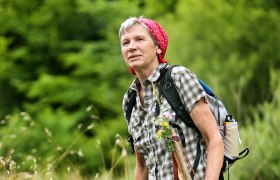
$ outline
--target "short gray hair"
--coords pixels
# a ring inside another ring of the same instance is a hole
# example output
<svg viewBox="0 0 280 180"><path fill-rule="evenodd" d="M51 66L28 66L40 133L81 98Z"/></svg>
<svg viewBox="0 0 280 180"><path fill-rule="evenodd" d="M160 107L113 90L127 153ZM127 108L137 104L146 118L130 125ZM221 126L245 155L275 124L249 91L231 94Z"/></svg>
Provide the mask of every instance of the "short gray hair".
<svg viewBox="0 0 280 180"><path fill-rule="evenodd" d="M119 31L119 35L118 33L119 39L123 33L129 28L136 24L142 24L137 20L139 19L135 17L131 17L127 19L121 24Z"/></svg>
<svg viewBox="0 0 280 180"><path fill-rule="evenodd" d="M148 31L151 37L155 44L156 45L158 45L158 43L150 32L149 28L143 23L139 21L139 18L144 18L145 17L141 16L138 18L136 17L131 17L127 19L122 23L120 27L118 36L120 40L122 34L129 28L136 24L140 24L144 26Z"/></svg>

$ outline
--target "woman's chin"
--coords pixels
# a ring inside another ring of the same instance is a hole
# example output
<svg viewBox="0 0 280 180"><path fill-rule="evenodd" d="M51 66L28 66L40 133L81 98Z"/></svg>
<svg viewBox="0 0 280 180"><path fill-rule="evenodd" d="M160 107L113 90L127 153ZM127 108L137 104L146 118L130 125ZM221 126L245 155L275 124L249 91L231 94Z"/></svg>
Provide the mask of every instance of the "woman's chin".
<svg viewBox="0 0 280 180"><path fill-rule="evenodd" d="M142 63L134 62L132 64L131 62L129 66L134 69L141 69L142 65L143 67Z"/></svg>

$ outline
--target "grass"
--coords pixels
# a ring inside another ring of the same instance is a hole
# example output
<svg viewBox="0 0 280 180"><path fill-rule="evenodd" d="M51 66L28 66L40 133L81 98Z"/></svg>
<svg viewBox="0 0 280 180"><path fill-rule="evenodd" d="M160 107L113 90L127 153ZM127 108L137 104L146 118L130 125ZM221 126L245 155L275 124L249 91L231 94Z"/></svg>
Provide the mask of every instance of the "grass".
<svg viewBox="0 0 280 180"><path fill-rule="evenodd" d="M47 140L42 144L48 144L54 149L48 155L50 156L45 158L35 156L36 153L27 153L21 162L19 162L13 158L22 152L14 147L9 147L9 143L6 146L5 142L11 142L6 137L12 137L16 141L25 141L24 132L30 128L30 123L24 123L19 129L25 129L25 131L17 133L13 131L7 131L11 134L6 134L0 138L0 148L1 152L7 152L0 155L0 180L36 180L71 179L75 180L86 179L107 180L120 179L127 180L132 179L133 174L131 171L130 167L133 167L134 160L134 156L130 156L128 152L128 143L125 138L124 138L118 134L115 135L115 143L111 150L111 166L109 169L105 169L105 155L102 148L100 139L96 141L96 146L95 150L99 152L102 160L99 173L97 173L91 177L83 177L80 172L80 165L74 164L69 157L69 155L77 154L78 157L89 158L92 157L84 157L82 150L74 150L74 147L83 135L83 131L75 136L66 148L62 148L57 141L52 132L48 127L41 128L42 135L44 133ZM124 164L123 172L116 174L122 174L122 177L118 177L114 174L120 169L117 168L119 164ZM95 127L91 124L84 131L94 128ZM15 124L18 124L19 119L15 118L16 120ZM20 113L25 115L26 117L28 113ZM28 118L30 122L32 118ZM35 128L33 124L31 128ZM32 149L35 152L38 150ZM69 162L66 165L65 162Z"/></svg>
<svg viewBox="0 0 280 180"><path fill-rule="evenodd" d="M19 179L41 180L64 179L73 179L77 180L82 179L98 179L103 180L118 179L117 175L115 174L120 174L124 177L119 179L132 179L129 168L133 162L133 156L130 156L127 150L128 144L125 138L124 138L118 134L115 135L115 142L109 151L111 160L109 169L105 166L108 154L103 153L105 150L101 140L95 140L95 147L92 140L84 138L84 132L95 128L94 124L88 125L84 130L77 133L71 132L70 142L67 138L65 142L64 139L60 140L52 126L39 126L37 122L31 118L29 114L25 112L22 112L15 116L8 115L5 119L0 121L1 125L0 130L0 179L10 180ZM90 177L81 175L81 169L85 167L82 160L97 161L91 156L84 153L84 148L78 146L84 146L84 143L89 143L85 147L90 149L86 151L97 151L100 156L101 161L100 162L99 172ZM35 136L40 136L40 142L36 142L34 148L30 149L26 149L25 146L30 147L33 142L32 141L38 140ZM45 148L41 148L43 147L47 148L46 154L42 158L42 152L38 152ZM122 165L123 170L119 170L119 165ZM78 130L82 126L78 125ZM62 145L61 143L65 143L67 145Z"/></svg>

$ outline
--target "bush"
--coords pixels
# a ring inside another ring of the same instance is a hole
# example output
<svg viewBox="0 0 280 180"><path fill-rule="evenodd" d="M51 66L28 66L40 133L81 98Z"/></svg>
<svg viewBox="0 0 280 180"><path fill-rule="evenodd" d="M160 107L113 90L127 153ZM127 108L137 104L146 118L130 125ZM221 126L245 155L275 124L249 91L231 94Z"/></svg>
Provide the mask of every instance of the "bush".
<svg viewBox="0 0 280 180"><path fill-rule="evenodd" d="M250 153L245 159L241 160L234 165L231 170L230 176L234 179L280 179L280 156L279 154L280 150L279 139L280 133L279 129L280 119L280 81L279 79L280 75L280 71L275 71L271 73L272 80L270 84L273 96L273 100L269 102L266 102L259 106L254 112L254 124L248 124L248 127L242 128L240 132L243 143L246 147L248 145L250 149Z"/></svg>

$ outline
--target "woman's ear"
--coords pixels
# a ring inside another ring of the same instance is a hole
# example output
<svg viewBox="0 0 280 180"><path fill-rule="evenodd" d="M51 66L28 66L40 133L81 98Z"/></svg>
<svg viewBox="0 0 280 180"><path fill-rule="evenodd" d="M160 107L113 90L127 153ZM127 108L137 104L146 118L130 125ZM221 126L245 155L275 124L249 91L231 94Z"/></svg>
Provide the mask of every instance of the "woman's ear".
<svg viewBox="0 0 280 180"><path fill-rule="evenodd" d="M158 55L162 53L162 50L159 48L158 47L156 52Z"/></svg>

